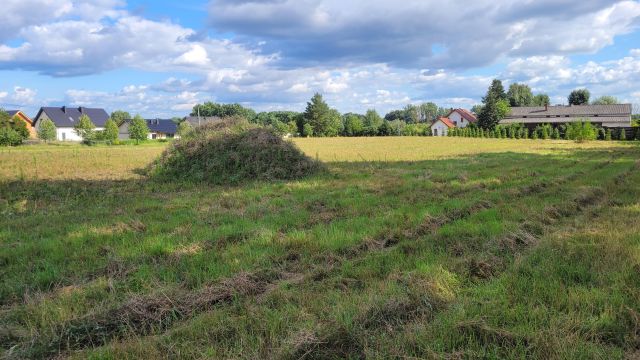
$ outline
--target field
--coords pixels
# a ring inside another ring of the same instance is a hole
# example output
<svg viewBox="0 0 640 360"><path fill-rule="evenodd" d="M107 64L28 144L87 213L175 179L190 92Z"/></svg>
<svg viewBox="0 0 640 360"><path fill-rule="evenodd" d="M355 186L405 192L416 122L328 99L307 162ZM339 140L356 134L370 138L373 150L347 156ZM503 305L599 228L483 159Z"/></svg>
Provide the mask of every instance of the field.
<svg viewBox="0 0 640 360"><path fill-rule="evenodd" d="M231 187L184 183L161 183L145 179L138 170L158 156L165 145L94 147L51 145L0 150L0 358L142 358L318 359L335 358L603 358L640 358L640 188L640 145L629 143L439 138L295 139L304 152L327 162L330 171L306 180L271 183L257 182Z"/></svg>

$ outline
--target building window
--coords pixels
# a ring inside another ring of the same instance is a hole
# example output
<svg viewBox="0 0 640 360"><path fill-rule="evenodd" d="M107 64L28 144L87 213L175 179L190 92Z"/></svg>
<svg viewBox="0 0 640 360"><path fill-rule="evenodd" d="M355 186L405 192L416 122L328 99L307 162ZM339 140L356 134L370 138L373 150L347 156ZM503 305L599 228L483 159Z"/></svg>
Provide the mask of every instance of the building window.
<svg viewBox="0 0 640 360"><path fill-rule="evenodd" d="M457 121L454 121L454 126L457 126Z"/></svg>

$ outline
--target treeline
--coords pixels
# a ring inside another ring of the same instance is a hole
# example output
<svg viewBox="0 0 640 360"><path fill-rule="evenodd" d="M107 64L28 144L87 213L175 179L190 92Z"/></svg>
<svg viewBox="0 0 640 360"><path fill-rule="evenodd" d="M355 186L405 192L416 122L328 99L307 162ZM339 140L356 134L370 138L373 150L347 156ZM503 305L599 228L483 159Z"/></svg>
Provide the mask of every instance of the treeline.
<svg viewBox="0 0 640 360"><path fill-rule="evenodd" d="M341 114L338 110L331 108L320 94L315 94L307 104L306 110L302 112L286 111L256 112L239 104L220 104L208 102L196 105L193 109L191 116L209 116L226 117L239 116L247 119L251 122L266 126L271 126L281 135L326 137L341 136L427 136L431 134L430 125L439 117L446 116L451 110L430 102L417 105L407 105L402 109L390 111L383 118L376 110L370 109L365 114L349 113Z"/></svg>

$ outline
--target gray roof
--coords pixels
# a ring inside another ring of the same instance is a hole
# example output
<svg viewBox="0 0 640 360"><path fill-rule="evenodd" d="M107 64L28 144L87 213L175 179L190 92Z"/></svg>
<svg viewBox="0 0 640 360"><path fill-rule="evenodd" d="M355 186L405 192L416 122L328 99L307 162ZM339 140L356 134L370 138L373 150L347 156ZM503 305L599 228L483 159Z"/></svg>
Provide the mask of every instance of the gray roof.
<svg viewBox="0 0 640 360"><path fill-rule="evenodd" d="M500 123L562 123L584 119L589 122L630 124L632 108L631 104L616 104L612 105L594 105L533 107L512 107L510 114Z"/></svg>
<svg viewBox="0 0 640 360"><path fill-rule="evenodd" d="M218 122L222 121L222 118L215 116L210 117L200 116L201 117L195 116L189 116L185 118L185 121L189 122L192 126L198 126L206 123L213 122Z"/></svg>
<svg viewBox="0 0 640 360"><path fill-rule="evenodd" d="M108 114L104 109L98 108L91 108L81 107L75 108L63 106L64 107L42 107L36 116L35 121L40 118L41 113L45 113L54 123L58 127L72 127L76 125L82 115L86 115L89 117L96 127L104 127L106 122L109 118Z"/></svg>
<svg viewBox="0 0 640 360"><path fill-rule="evenodd" d="M19 111L20 110L6 110L5 112L9 114L12 117L16 115Z"/></svg>

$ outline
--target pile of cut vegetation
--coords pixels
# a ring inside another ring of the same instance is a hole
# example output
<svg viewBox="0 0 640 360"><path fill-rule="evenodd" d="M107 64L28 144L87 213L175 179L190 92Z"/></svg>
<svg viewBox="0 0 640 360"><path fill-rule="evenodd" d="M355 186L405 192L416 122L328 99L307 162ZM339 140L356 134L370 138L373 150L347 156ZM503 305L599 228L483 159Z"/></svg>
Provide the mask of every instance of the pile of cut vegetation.
<svg viewBox="0 0 640 360"><path fill-rule="evenodd" d="M298 179L318 172L325 168L320 162L307 156L291 142L284 139L269 128L258 127L241 118L231 118L215 123L209 123L196 128L193 133L170 146L150 168L150 175L165 179L171 179L213 183L214 184L233 184L248 180L283 180Z"/></svg>

